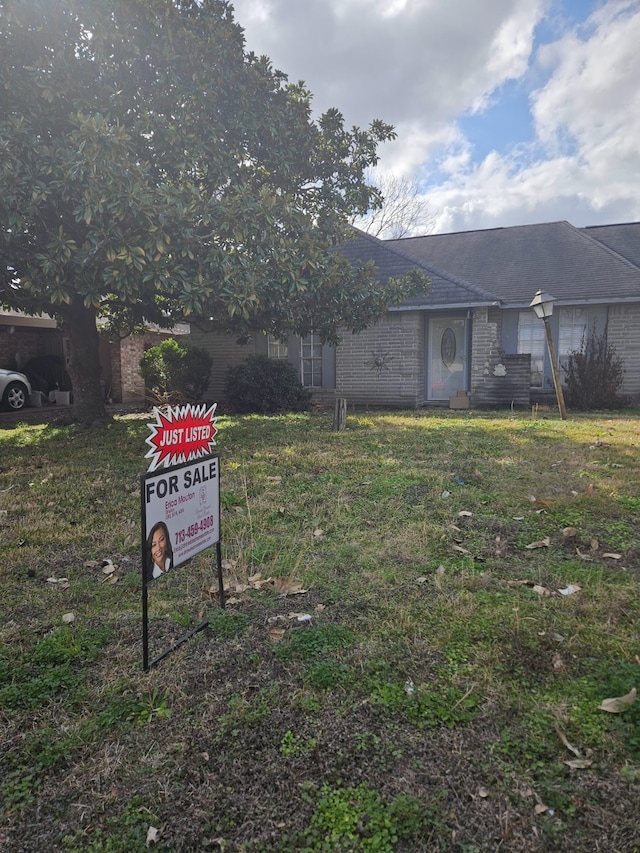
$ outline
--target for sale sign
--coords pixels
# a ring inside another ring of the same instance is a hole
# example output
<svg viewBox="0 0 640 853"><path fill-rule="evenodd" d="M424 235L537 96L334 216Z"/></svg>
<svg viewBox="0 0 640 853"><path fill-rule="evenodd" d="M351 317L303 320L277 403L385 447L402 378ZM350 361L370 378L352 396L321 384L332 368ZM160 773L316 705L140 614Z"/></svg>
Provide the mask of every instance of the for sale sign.
<svg viewBox="0 0 640 853"><path fill-rule="evenodd" d="M214 414L216 406L189 406L169 408L165 411L154 408L155 422L148 425L152 434L145 440L150 448L145 457L150 460L147 472L141 476L142 563L143 665L146 672L190 637L207 626L207 619L173 643L170 647L150 661L148 622L148 584L174 569L205 549L215 545L220 605L224 607L220 536L220 456L211 453L217 431Z"/></svg>
<svg viewBox="0 0 640 853"><path fill-rule="evenodd" d="M152 471L161 466L167 467L195 459L211 453L217 432L215 415L216 403L207 409L206 405L196 406L189 404L185 406L172 408L168 407L166 411L154 408L155 423L147 424L152 432L145 442L151 447L144 457L151 460L147 471Z"/></svg>
<svg viewBox="0 0 640 853"><path fill-rule="evenodd" d="M147 583L183 563L201 551L217 543L220 537L219 458L216 454L197 461L142 475L142 508L145 579Z"/></svg>

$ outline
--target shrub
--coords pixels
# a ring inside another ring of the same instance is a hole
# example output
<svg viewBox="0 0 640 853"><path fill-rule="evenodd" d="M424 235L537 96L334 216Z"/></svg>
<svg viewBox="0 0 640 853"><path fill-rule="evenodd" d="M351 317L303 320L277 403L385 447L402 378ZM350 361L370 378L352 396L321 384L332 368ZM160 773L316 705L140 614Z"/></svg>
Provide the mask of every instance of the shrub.
<svg viewBox="0 0 640 853"><path fill-rule="evenodd" d="M294 368L286 361L271 359L262 355L252 355L243 363L229 368L226 375L225 386L226 401L239 413L252 413L265 414L286 411L305 411L310 408L311 392L302 385Z"/></svg>
<svg viewBox="0 0 640 853"><path fill-rule="evenodd" d="M177 405L188 401L197 402L202 396L207 388L213 360L205 350L187 345L174 339L168 339L147 350L140 362L140 371L145 381L148 397L154 402L164 405Z"/></svg>
<svg viewBox="0 0 640 853"><path fill-rule="evenodd" d="M583 339L581 349L570 354L566 370L566 390L565 394L567 405L579 410L608 409L617 408L625 404L625 400L617 394L623 380L624 373L623 362L617 354L614 346L608 343L604 335L597 335L593 329L587 338Z"/></svg>

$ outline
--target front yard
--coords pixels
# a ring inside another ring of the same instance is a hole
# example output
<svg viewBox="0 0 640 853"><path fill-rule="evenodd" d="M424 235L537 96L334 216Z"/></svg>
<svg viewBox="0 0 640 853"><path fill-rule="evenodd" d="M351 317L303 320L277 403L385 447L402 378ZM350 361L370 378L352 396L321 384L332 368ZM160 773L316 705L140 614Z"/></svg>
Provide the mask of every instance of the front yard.
<svg viewBox="0 0 640 853"><path fill-rule="evenodd" d="M151 642L158 652L206 617L211 624L147 674L142 671L139 474L144 470L148 417L122 417L102 429L24 424L0 430L0 592L0 848L7 851L211 851L269 853L364 851L529 851L640 851L640 702L633 701L640 679L640 422L637 412L568 419L446 411L350 413L345 434L331 432L331 415L219 418L223 557L228 603L224 612L218 605L213 551L206 552L149 587Z"/></svg>

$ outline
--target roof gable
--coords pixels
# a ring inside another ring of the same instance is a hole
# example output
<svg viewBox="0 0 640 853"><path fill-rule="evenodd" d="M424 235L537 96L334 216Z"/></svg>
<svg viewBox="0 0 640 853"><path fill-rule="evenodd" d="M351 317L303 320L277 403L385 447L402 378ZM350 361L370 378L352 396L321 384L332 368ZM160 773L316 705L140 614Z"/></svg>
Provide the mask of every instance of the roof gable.
<svg viewBox="0 0 640 853"><path fill-rule="evenodd" d="M402 308L445 308L464 307L496 304L496 298L494 294L451 273L426 260L416 257L405 251L401 241L384 241L355 229L356 234L355 238L337 247L338 251L354 264L373 261L377 267L380 280L385 281L393 277L400 277L414 269L422 270L431 279L431 288L427 294L415 296L403 303Z"/></svg>

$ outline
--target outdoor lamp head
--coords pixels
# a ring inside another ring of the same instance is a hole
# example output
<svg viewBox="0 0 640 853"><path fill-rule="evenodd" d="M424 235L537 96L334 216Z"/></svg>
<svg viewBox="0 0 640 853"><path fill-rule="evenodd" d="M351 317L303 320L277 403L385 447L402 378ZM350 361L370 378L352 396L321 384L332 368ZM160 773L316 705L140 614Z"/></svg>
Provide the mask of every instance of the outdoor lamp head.
<svg viewBox="0 0 640 853"><path fill-rule="evenodd" d="M545 320L551 317L555 300L551 295L544 291L538 290L535 295L530 305L539 319Z"/></svg>

